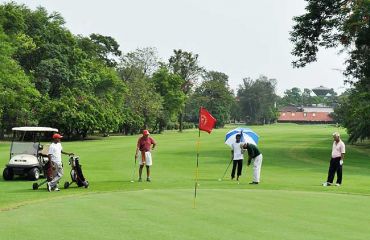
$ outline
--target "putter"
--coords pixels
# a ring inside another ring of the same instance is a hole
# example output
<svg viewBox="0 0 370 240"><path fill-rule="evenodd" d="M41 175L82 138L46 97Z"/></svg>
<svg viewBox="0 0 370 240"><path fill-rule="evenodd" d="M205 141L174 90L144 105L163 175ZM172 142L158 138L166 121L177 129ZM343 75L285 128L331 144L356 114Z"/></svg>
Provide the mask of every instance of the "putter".
<svg viewBox="0 0 370 240"><path fill-rule="evenodd" d="M231 162L234 160L232 159L231 159L222 177L222 178L217 179L220 181L222 181L225 176L228 169L231 164Z"/></svg>
<svg viewBox="0 0 370 240"><path fill-rule="evenodd" d="M135 161L134 162L132 174L131 181L129 182L133 183L134 181L135 169L136 171L135 167L136 169L137 158L135 155Z"/></svg>

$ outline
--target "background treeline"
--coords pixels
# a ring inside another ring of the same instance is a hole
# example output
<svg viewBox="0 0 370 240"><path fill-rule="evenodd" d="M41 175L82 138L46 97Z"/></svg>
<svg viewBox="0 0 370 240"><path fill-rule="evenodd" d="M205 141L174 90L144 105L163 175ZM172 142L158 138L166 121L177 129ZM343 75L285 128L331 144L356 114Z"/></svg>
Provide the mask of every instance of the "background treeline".
<svg viewBox="0 0 370 240"><path fill-rule="evenodd" d="M244 78L236 91L232 91L228 84L228 77L225 73L204 69L200 64L198 54L178 49L173 51L173 55L167 60L160 59L155 48L149 47L122 54L119 44L112 37L95 34L88 36L73 35L65 26L64 18L58 13L49 13L42 7L32 10L25 6L14 3L5 3L0 6L0 139L15 126L49 126L58 128L65 135L70 138L84 138L90 134L102 134L107 135L111 133L135 134L145 127L157 133L167 129L183 129L195 127L198 120L198 110L200 106L206 107L217 119L217 127L223 127L225 123L242 121L248 124L265 124L275 122L278 116L278 107L292 105L298 106L322 103L335 107L334 120L347 128L351 142L370 138L370 1L331 1L325 0L315 1L307 0L307 13L294 18L296 23L291 34L291 39L295 46L292 54L299 58L292 64L297 67L302 67L315 60L319 46L330 47L343 46L349 57L345 74L348 78L351 88L339 97L333 90L330 98L321 99L312 95L309 89L294 88L286 90L283 97L276 96L276 80L261 75L258 79Z"/></svg>
<svg viewBox="0 0 370 240"><path fill-rule="evenodd" d="M245 79L236 94L228 86L228 76L220 72L207 70L200 66L197 54L181 50L175 50L170 58L164 61L158 58L156 49L151 47L139 49L132 52L122 53L119 45L112 37L95 34L88 36L73 35L65 26L64 18L58 13L48 13L42 6L33 11L26 6L13 3L0 4L0 139L15 126L50 126L58 128L65 135L70 138L83 138L90 134L102 133L106 135L110 133L134 134L147 127L152 131L160 132L166 129L182 129L195 127L198 120L198 110L201 105L205 107L218 119L217 128L232 120L245 120L252 123L262 123L273 122L277 116L274 106L276 81L262 77L256 80Z"/></svg>

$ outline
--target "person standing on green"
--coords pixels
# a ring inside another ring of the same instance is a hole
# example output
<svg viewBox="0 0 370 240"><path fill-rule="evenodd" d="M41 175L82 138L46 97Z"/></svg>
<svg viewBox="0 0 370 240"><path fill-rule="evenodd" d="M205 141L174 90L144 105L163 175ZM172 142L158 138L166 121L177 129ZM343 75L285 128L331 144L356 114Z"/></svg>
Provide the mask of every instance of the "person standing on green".
<svg viewBox="0 0 370 240"><path fill-rule="evenodd" d="M263 156L259 150L256 145L249 143L245 143L243 147L245 149L248 151L248 161L247 165L249 166L253 160L253 181L249 184L259 184L260 180L261 169L263 158Z"/></svg>

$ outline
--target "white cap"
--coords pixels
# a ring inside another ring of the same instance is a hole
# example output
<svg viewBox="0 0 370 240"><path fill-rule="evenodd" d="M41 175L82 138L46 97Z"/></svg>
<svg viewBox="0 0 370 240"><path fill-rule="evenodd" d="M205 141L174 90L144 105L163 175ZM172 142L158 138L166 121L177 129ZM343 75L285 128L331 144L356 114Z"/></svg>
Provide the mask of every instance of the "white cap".
<svg viewBox="0 0 370 240"><path fill-rule="evenodd" d="M334 132L333 135L333 137L340 137L340 134L338 132Z"/></svg>

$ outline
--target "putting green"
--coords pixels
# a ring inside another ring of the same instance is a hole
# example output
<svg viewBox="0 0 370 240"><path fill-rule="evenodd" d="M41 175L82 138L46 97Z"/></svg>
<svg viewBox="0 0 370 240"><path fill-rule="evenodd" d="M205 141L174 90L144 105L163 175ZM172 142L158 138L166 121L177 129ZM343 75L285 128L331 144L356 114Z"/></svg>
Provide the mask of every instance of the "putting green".
<svg viewBox="0 0 370 240"><path fill-rule="evenodd" d="M1 212L0 217L1 227L0 236L8 236L4 239L33 239L147 239L274 239L369 239L370 235L368 228L370 208L369 196L326 193L313 193L294 191L247 189L222 190L212 189L200 189L195 210L193 207L192 190L144 190L125 192L93 193L77 196L67 196L54 199L35 202L13 209Z"/></svg>
<svg viewBox="0 0 370 240"><path fill-rule="evenodd" d="M77 153L80 157L84 173L90 183L90 189L81 189L73 186L69 189L50 193L45 190L45 185L36 191L32 190L32 182L17 178L13 181L0 181L0 240L37 239L142 239L158 240L177 239L265 239L269 240L302 239L314 240L319 239L370 239L370 233L367 229L370 221L370 150L369 145L348 145L344 167L344 181L341 187L322 187L321 183L326 180L332 141L331 133L339 130L346 140L345 131L328 125L314 125L277 124L273 125L252 127L260 136L259 147L264 157L262 169L262 183L256 186L250 185L252 168L244 168L240 184L230 180L230 168L222 182L217 180L222 176L230 160L230 149L222 143L226 132L235 126L214 130L211 134L201 133L199 168L199 187L195 210L193 206L197 130L190 130L180 133L170 131L159 135L153 135L159 145L153 153L152 182L130 183L131 179L137 180L137 165L133 176L135 146L138 136L120 136L87 141L69 142L62 143L65 150ZM0 142L0 165L6 165L9 155L9 142ZM68 158L63 156L65 174L60 183L70 180Z"/></svg>

